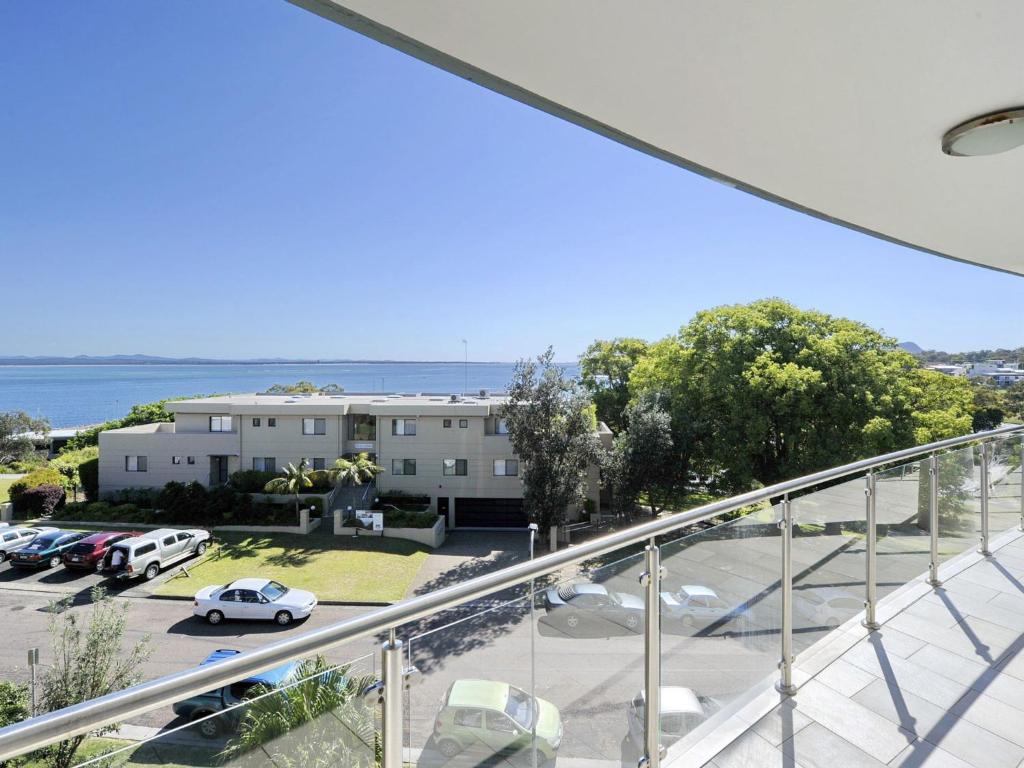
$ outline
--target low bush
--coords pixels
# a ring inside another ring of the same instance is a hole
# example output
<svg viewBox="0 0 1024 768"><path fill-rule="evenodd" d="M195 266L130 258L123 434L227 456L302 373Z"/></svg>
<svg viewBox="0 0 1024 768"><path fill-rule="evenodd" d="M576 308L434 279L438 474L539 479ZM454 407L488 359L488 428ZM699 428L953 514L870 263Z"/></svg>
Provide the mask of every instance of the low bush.
<svg viewBox="0 0 1024 768"><path fill-rule="evenodd" d="M334 488L335 484L331 479L328 470L314 470L308 474L312 484L308 491L318 493L325 493L330 491Z"/></svg>
<svg viewBox="0 0 1024 768"><path fill-rule="evenodd" d="M60 473L54 469L46 467L33 471L11 484L8 490L9 497L17 510L19 497L27 490L43 485L54 485L64 488L64 479Z"/></svg>
<svg viewBox="0 0 1024 768"><path fill-rule="evenodd" d="M155 506L156 498L159 492L150 488L126 488L106 494L105 501L109 502L113 505L132 505L143 508L147 508Z"/></svg>
<svg viewBox="0 0 1024 768"><path fill-rule="evenodd" d="M243 493L262 493L265 486L268 482L276 477L276 473L257 470L241 470L232 474L229 479L229 485L236 490Z"/></svg>
<svg viewBox="0 0 1024 768"><path fill-rule="evenodd" d="M20 493L14 504L15 510L26 517L50 516L57 509L63 506L66 498L66 493L62 485L45 483L34 487L29 488Z"/></svg>

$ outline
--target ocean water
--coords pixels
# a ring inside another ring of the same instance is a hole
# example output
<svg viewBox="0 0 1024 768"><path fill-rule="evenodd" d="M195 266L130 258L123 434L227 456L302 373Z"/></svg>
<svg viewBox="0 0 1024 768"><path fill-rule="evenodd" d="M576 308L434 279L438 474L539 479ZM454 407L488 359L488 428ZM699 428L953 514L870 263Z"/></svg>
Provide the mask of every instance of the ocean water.
<svg viewBox="0 0 1024 768"><path fill-rule="evenodd" d="M55 365L0 366L0 411L24 411L33 416L49 418L52 427L67 427L98 423L123 416L133 404L144 403L177 396L264 391L273 384L308 380L318 385L337 384L349 392L461 393L467 381L469 393L481 389L504 391L511 379L514 365L510 363L471 363L466 366L461 363L224 364L186 365ZM565 366L567 375L578 375L577 366Z"/></svg>

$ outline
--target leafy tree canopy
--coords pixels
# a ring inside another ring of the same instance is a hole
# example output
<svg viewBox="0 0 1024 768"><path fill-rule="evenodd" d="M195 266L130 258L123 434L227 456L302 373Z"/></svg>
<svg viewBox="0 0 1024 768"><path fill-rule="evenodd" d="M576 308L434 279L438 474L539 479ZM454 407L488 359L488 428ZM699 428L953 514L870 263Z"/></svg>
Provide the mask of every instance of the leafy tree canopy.
<svg viewBox="0 0 1024 768"><path fill-rule="evenodd" d="M913 443L916 425L911 418L914 392L908 392L907 375L918 367L912 356L896 347L895 341L860 323L797 307L776 298L741 305L726 306L700 312L679 333L651 346L649 353L636 364L629 382L633 395L651 392L666 395L676 441L698 469L726 491L743 491L756 480L767 484ZM917 396L924 399L932 390L926 386Z"/></svg>
<svg viewBox="0 0 1024 768"><path fill-rule="evenodd" d="M590 394L596 407L597 417L606 423L616 433L625 427L625 410L630 400L629 385L630 375L636 363L647 354L650 345L647 341L637 338L617 338L609 341L598 340L592 343L580 358L581 382Z"/></svg>
<svg viewBox="0 0 1024 768"><path fill-rule="evenodd" d="M37 419L22 411L0 412L0 464L4 464L25 459L34 452L34 443L27 433L47 433L50 427L48 422L44 419Z"/></svg>
<svg viewBox="0 0 1024 768"><path fill-rule="evenodd" d="M595 431L596 424L591 400L578 383L565 377L563 370L553 363L553 349L549 349L535 361L525 359L517 363L509 389L509 400L504 411L510 442L521 463L521 474L524 486L524 506L529 516L543 528L563 523L568 506L584 504L588 466L601 463L604 455Z"/></svg>

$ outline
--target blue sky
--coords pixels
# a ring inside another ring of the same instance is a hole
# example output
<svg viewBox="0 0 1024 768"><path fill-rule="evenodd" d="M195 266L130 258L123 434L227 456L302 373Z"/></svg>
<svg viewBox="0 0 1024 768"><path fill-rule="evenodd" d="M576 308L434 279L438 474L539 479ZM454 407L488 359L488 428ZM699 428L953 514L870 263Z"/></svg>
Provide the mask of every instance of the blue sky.
<svg viewBox="0 0 1024 768"><path fill-rule="evenodd" d="M948 350L1024 345L1014 311L1024 300L1024 280L905 249L786 210L660 162L418 62L279 0L164 3L8 0L0 5L0 281L5 322L0 354L144 353L176 356L434 359L461 359L464 337L475 360L514 360L554 345L560 359L570 359L594 339L630 334L655 339L674 331L701 308L771 296L866 322L901 339Z"/></svg>

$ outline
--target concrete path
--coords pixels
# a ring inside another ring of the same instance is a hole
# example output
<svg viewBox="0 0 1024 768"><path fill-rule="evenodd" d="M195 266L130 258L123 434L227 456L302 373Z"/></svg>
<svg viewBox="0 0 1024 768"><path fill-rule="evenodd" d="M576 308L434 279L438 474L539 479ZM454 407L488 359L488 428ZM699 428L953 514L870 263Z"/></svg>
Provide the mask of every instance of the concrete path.
<svg viewBox="0 0 1024 768"><path fill-rule="evenodd" d="M407 591L406 597L423 594L509 566L528 558L528 532L488 531L454 531L449 533L445 543L430 554Z"/></svg>

